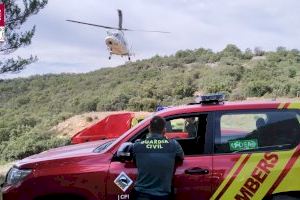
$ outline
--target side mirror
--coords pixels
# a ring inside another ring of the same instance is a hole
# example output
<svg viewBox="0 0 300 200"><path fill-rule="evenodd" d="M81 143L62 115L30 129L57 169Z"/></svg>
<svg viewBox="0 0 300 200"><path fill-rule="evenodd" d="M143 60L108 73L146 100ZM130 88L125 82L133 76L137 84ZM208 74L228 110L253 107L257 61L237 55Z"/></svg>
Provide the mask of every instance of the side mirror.
<svg viewBox="0 0 300 200"><path fill-rule="evenodd" d="M121 145L118 150L117 152L117 156L118 160L123 161L128 161L132 159L131 151L133 146L133 143L129 142L126 142L122 144Z"/></svg>

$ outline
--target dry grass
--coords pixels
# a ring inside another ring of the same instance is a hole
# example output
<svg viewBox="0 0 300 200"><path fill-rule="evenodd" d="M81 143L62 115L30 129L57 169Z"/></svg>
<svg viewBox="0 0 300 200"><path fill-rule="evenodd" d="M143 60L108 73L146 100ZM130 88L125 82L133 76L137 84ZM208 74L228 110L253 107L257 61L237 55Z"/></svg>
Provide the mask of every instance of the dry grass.
<svg viewBox="0 0 300 200"><path fill-rule="evenodd" d="M7 163L7 164L0 165L0 184L2 184L4 182L6 174L10 168L14 163L12 161L11 163ZM1 189L0 187L0 200L2 200L1 197L2 199Z"/></svg>
<svg viewBox="0 0 300 200"><path fill-rule="evenodd" d="M4 181L5 177L5 175L0 175L0 183L1 185Z"/></svg>
<svg viewBox="0 0 300 200"><path fill-rule="evenodd" d="M6 174L11 167L13 166L14 162L9 162L11 163L5 163L7 164L0 165L0 183L2 183L4 179Z"/></svg>

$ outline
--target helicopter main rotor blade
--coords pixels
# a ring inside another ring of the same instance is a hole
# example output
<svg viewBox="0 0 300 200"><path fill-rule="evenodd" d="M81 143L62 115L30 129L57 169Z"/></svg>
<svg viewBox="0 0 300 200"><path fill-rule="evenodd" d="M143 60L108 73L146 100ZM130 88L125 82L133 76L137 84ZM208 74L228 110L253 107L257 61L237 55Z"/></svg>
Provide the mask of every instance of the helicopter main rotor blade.
<svg viewBox="0 0 300 200"><path fill-rule="evenodd" d="M150 32L165 33L169 33L171 32L161 31L155 31L149 30L133 29L121 28L106 26L95 24L83 22L72 20L65 20L70 22L77 23L91 26L98 27L108 29L118 30L123 31L133 31L146 32ZM121 16L121 20L122 22L122 18Z"/></svg>
<svg viewBox="0 0 300 200"><path fill-rule="evenodd" d="M119 30L122 30L122 12L119 8L118 10L119 22Z"/></svg>
<svg viewBox="0 0 300 200"><path fill-rule="evenodd" d="M149 30L135 29L128 29L125 28L121 30L128 31L132 31L145 32L149 32L164 33L170 33L172 32L163 31Z"/></svg>
<svg viewBox="0 0 300 200"><path fill-rule="evenodd" d="M65 20L67 21L75 23L83 24L86 25L98 27L109 29L119 30L119 28L107 26L100 25L89 23L83 22L72 20Z"/></svg>

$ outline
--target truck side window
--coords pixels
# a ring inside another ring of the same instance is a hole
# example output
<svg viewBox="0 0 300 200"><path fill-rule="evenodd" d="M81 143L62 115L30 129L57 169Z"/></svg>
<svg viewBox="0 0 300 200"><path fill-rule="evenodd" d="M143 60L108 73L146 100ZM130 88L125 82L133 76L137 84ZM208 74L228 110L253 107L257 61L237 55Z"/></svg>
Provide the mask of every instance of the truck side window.
<svg viewBox="0 0 300 200"><path fill-rule="evenodd" d="M262 110L260 111L246 111L224 112L219 115L216 120L217 124L216 125L214 152L217 153L250 152L261 151L270 151L286 149L291 149L298 145L300 140L300 133L299 112L294 110Z"/></svg>
<svg viewBox="0 0 300 200"><path fill-rule="evenodd" d="M207 123L207 114L200 114L202 115L181 116L177 116L166 120L166 131L165 136L170 139L176 139L182 147L184 151L185 155L190 155L203 154L205 142L205 138ZM144 130L134 141L137 139L145 139L149 133L149 130Z"/></svg>

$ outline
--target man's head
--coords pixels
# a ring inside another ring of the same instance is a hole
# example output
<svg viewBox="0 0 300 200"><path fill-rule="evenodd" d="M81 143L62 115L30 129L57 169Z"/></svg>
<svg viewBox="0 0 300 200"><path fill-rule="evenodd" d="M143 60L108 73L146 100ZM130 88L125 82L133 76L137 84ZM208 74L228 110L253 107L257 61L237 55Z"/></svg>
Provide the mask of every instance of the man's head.
<svg viewBox="0 0 300 200"><path fill-rule="evenodd" d="M158 116L154 116L151 120L150 122L149 129L151 133L155 133L162 134L164 133L165 129L166 122L164 118Z"/></svg>
<svg viewBox="0 0 300 200"><path fill-rule="evenodd" d="M195 122L195 117L188 117L190 118L186 118L186 120L188 123L192 123Z"/></svg>

